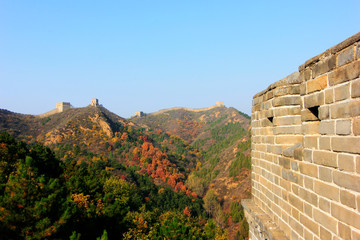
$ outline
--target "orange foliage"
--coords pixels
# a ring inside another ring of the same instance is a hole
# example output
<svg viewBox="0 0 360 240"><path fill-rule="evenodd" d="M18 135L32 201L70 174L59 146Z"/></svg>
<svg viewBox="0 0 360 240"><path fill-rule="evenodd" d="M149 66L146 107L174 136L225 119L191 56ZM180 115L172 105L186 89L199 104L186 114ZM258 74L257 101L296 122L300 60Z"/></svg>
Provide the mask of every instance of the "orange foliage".
<svg viewBox="0 0 360 240"><path fill-rule="evenodd" d="M189 207L187 205L183 211L183 213L189 217L191 217L191 211Z"/></svg>

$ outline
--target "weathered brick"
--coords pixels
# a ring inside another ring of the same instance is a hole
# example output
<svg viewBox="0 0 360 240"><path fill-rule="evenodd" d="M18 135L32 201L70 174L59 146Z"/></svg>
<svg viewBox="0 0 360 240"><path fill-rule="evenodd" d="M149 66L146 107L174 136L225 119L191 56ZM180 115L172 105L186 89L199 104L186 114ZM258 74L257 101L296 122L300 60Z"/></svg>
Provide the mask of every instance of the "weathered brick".
<svg viewBox="0 0 360 240"><path fill-rule="evenodd" d="M334 90L332 89L326 89L325 92L325 103L328 104L333 103L334 101Z"/></svg>
<svg viewBox="0 0 360 240"><path fill-rule="evenodd" d="M303 157L303 148L296 148L294 151L294 158L297 160L302 161Z"/></svg>
<svg viewBox="0 0 360 240"><path fill-rule="evenodd" d="M293 125L300 125L301 123L301 117L299 116L286 116L282 117L278 117L274 118L273 122L275 126Z"/></svg>
<svg viewBox="0 0 360 240"><path fill-rule="evenodd" d="M337 69L330 73L329 73L328 77L330 86L331 86L344 82L354 79L358 78L360 74L360 61L358 60L356 61L351 63L347 65L341 67Z"/></svg>
<svg viewBox="0 0 360 240"><path fill-rule="evenodd" d="M308 149L304 149L303 152L303 160L307 162L313 162L313 160L312 156L313 150Z"/></svg>
<svg viewBox="0 0 360 240"><path fill-rule="evenodd" d="M275 108L274 111L274 116L279 117L283 116L296 115L300 115L300 106L287 106L289 107L281 108Z"/></svg>
<svg viewBox="0 0 360 240"><path fill-rule="evenodd" d="M353 126L352 128L354 135L359 136L360 134L360 118L354 118L353 121Z"/></svg>
<svg viewBox="0 0 360 240"><path fill-rule="evenodd" d="M296 208L302 212L303 210L303 202L296 196L292 194L290 194L288 195L289 199L289 203Z"/></svg>
<svg viewBox="0 0 360 240"><path fill-rule="evenodd" d="M335 121L331 120L329 121L321 121L319 125L319 133L323 135L330 135L335 134Z"/></svg>
<svg viewBox="0 0 360 240"><path fill-rule="evenodd" d="M356 159L356 172L359 173L360 173L360 156L357 156Z"/></svg>
<svg viewBox="0 0 360 240"><path fill-rule="evenodd" d="M356 200L355 195L346 190L341 190L340 193L340 199L341 203L349 207L356 209Z"/></svg>
<svg viewBox="0 0 360 240"><path fill-rule="evenodd" d="M319 139L319 146L320 150L330 150L331 148L331 141L330 143L331 138L327 136L321 136Z"/></svg>
<svg viewBox="0 0 360 240"><path fill-rule="evenodd" d="M305 96L304 98L304 102L305 108L309 108L322 105L324 104L324 92L318 92L310 95Z"/></svg>
<svg viewBox="0 0 360 240"><path fill-rule="evenodd" d="M306 189L300 188L299 191L299 197L303 199L307 202L313 205L314 206L318 206L318 196L312 192Z"/></svg>
<svg viewBox="0 0 360 240"><path fill-rule="evenodd" d="M337 154L332 152L324 151L317 151L317 150L313 152L313 162L324 166L335 167L333 168L337 167Z"/></svg>
<svg viewBox="0 0 360 240"><path fill-rule="evenodd" d="M294 135L293 136L289 135L290 136L276 136L276 144L281 144L292 145L297 143L302 142L302 138L303 138L302 136L298 136Z"/></svg>
<svg viewBox="0 0 360 240"><path fill-rule="evenodd" d="M360 232L354 231L352 231L352 238L350 239L355 240L360 240Z"/></svg>
<svg viewBox="0 0 360 240"><path fill-rule="evenodd" d="M351 134L351 129L352 127L351 120L349 119L345 120L337 120L336 125L336 134L341 135L347 135Z"/></svg>
<svg viewBox="0 0 360 240"><path fill-rule="evenodd" d="M285 168L288 169L290 169L290 160L291 159L287 158L280 157L279 160L279 165L280 165Z"/></svg>
<svg viewBox="0 0 360 240"><path fill-rule="evenodd" d="M315 181L314 184L314 188L315 192L321 196L337 201L339 201L339 188L336 187L329 184L318 181Z"/></svg>
<svg viewBox="0 0 360 240"><path fill-rule="evenodd" d="M303 233L303 228L301 224L298 224L300 223L291 217L289 217L289 224L293 230L295 230L298 234L302 235Z"/></svg>
<svg viewBox="0 0 360 240"><path fill-rule="evenodd" d="M314 177L317 178L318 176L318 166L316 165L303 162L299 162L299 166L300 172L308 176Z"/></svg>
<svg viewBox="0 0 360 240"><path fill-rule="evenodd" d="M307 148L311 148L309 149L313 148L318 149L318 141L319 137L315 136L305 136L304 139L304 147Z"/></svg>
<svg viewBox="0 0 360 240"><path fill-rule="evenodd" d="M340 237L344 239L351 239L351 230L349 226L344 224L340 222L338 224L338 232Z"/></svg>
<svg viewBox="0 0 360 240"><path fill-rule="evenodd" d="M331 212L332 216L347 224L348 224L358 229L360 229L360 214L357 213L353 211L348 210L347 208L332 202L331 205Z"/></svg>
<svg viewBox="0 0 360 240"><path fill-rule="evenodd" d="M306 94L306 83L305 82L301 84L300 85L300 95L302 96Z"/></svg>
<svg viewBox="0 0 360 240"><path fill-rule="evenodd" d="M353 172L355 169L355 164L354 157L351 155L343 154L339 154L338 157L338 165L340 170L344 170L346 171Z"/></svg>
<svg viewBox="0 0 360 240"><path fill-rule="evenodd" d="M323 75L321 76L316 78L308 81L306 83L307 94L317 91L319 91L326 88L327 86L327 75Z"/></svg>
<svg viewBox="0 0 360 240"><path fill-rule="evenodd" d="M320 120L324 120L329 119L329 106L321 106L318 108L319 114L318 112L318 117Z"/></svg>
<svg viewBox="0 0 360 240"><path fill-rule="evenodd" d="M337 171L333 171L333 177L334 183L341 187L342 187L353 190L359 192L360 192L360 176L356 175L353 175L345 172Z"/></svg>
<svg viewBox="0 0 360 240"><path fill-rule="evenodd" d="M274 133L275 135L286 134L301 134L302 130L301 131L301 126L295 126L291 125L293 126L278 126L274 129Z"/></svg>
<svg viewBox="0 0 360 240"><path fill-rule="evenodd" d="M314 121L310 122L306 122L302 124L302 133L308 135L318 134L319 132L319 121Z"/></svg>
<svg viewBox="0 0 360 240"><path fill-rule="evenodd" d="M352 100L352 101L344 103L335 104L331 106L331 118L342 118L359 116L360 114L360 101Z"/></svg>
<svg viewBox="0 0 360 240"><path fill-rule="evenodd" d="M273 94L275 97L287 95L291 95L300 94L300 84L297 85L283 86L275 88L273 92Z"/></svg>
<svg viewBox="0 0 360 240"><path fill-rule="evenodd" d="M320 238L323 239L331 239L332 236L330 232L321 226L320 227Z"/></svg>
<svg viewBox="0 0 360 240"><path fill-rule="evenodd" d="M355 53L355 58L358 59L360 58L360 43L357 43Z"/></svg>
<svg viewBox="0 0 360 240"><path fill-rule="evenodd" d="M324 73L328 72L331 70L336 67L336 56L333 55L327 58L322 61L321 61L314 65L314 66L312 70L312 77L315 78L320 75Z"/></svg>
<svg viewBox="0 0 360 240"><path fill-rule="evenodd" d="M316 222L317 222L324 227L331 231L335 233L337 233L337 223L335 219L331 216L315 208L314 208L313 212L314 214L314 218Z"/></svg>
<svg viewBox="0 0 360 240"><path fill-rule="evenodd" d="M354 48L355 47L351 46L341 51L338 55L338 60L337 58L338 64L338 66L341 66L346 64L354 60Z"/></svg>
<svg viewBox="0 0 360 240"><path fill-rule="evenodd" d="M277 107L280 106L297 105L299 105L301 100L300 96L282 96L284 97L280 97L274 98L273 102L273 106Z"/></svg>
<svg viewBox="0 0 360 240"><path fill-rule="evenodd" d="M350 85L348 82L347 84L337 87L334 89L335 97L335 101L339 101L347 99L350 97Z"/></svg>
<svg viewBox="0 0 360 240"><path fill-rule="evenodd" d="M351 137L346 136L342 137L333 137L331 141L331 143L333 151L345 152L350 153L360 153L360 137Z"/></svg>
<svg viewBox="0 0 360 240"><path fill-rule="evenodd" d="M301 112L301 119L303 122L308 121L317 121L319 120L318 116L316 116L308 109L303 109Z"/></svg>
<svg viewBox="0 0 360 240"><path fill-rule="evenodd" d="M328 213L330 213L330 201L327 199L320 197L319 198L319 205L320 209Z"/></svg>
<svg viewBox="0 0 360 240"><path fill-rule="evenodd" d="M355 98L360 97L360 80L355 80L357 81L353 81L351 84L351 97Z"/></svg>
<svg viewBox="0 0 360 240"><path fill-rule="evenodd" d="M333 170L329 168L325 167L319 166L319 179L327 182L332 182L332 172Z"/></svg>

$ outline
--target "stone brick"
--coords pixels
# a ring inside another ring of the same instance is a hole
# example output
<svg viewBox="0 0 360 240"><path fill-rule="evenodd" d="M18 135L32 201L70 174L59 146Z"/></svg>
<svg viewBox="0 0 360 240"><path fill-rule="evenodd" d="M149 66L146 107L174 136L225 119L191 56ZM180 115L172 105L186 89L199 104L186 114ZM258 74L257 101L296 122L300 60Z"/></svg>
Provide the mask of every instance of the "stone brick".
<svg viewBox="0 0 360 240"><path fill-rule="evenodd" d="M313 206L311 204L305 203L304 204L304 213L308 216L312 218L313 214L312 215L313 210Z"/></svg>
<svg viewBox="0 0 360 240"><path fill-rule="evenodd" d="M332 236L330 232L321 226L320 227L320 238L323 239L331 239Z"/></svg>
<svg viewBox="0 0 360 240"><path fill-rule="evenodd" d="M352 101L344 103L340 103L332 105L331 106L331 118L343 118L359 116L360 114L360 101L352 100Z"/></svg>
<svg viewBox="0 0 360 240"><path fill-rule="evenodd" d="M317 222L324 227L333 232L336 234L337 232L337 223L335 219L331 216L327 214L326 214L319 210L315 208L313 211L314 215L314 218L316 222Z"/></svg>
<svg viewBox="0 0 360 240"><path fill-rule="evenodd" d="M314 66L312 70L312 77L315 78L320 75L324 73L328 72L331 70L336 67L336 56L333 55L327 58L322 61L321 61L314 65Z"/></svg>
<svg viewBox="0 0 360 240"><path fill-rule="evenodd" d="M309 163L313 162L313 160L312 155L313 151L309 149L304 149L303 152L303 160L307 162L311 162Z"/></svg>
<svg viewBox="0 0 360 240"><path fill-rule="evenodd" d="M274 133L275 135L286 134L301 134L302 130L301 131L301 126L276 126L278 127L274 128Z"/></svg>
<svg viewBox="0 0 360 240"><path fill-rule="evenodd" d="M319 197L319 205L320 209L328 213L330 213L330 205L331 207L330 203L331 205L330 201L324 198Z"/></svg>
<svg viewBox="0 0 360 240"><path fill-rule="evenodd" d="M350 85L348 82L347 84L337 87L334 89L335 96L335 100L336 102L339 101L347 99L350 97Z"/></svg>
<svg viewBox="0 0 360 240"><path fill-rule="evenodd" d="M300 115L300 106L287 106L289 107L281 108L275 108L274 111L274 116L279 117L283 116L296 115Z"/></svg>
<svg viewBox="0 0 360 240"><path fill-rule="evenodd" d="M331 150L331 141L330 143L331 138L327 136L321 136L319 139L319 146L320 150Z"/></svg>
<svg viewBox="0 0 360 240"><path fill-rule="evenodd" d="M310 122L306 122L302 124L302 133L308 135L318 134L319 132L319 121L314 121Z"/></svg>
<svg viewBox="0 0 360 240"><path fill-rule="evenodd" d="M316 121L320 119L312 113L309 109L303 109L301 112L301 119L303 122L308 121Z"/></svg>
<svg viewBox="0 0 360 240"><path fill-rule="evenodd" d="M337 58L338 64L336 65L340 66L344 65L354 60L354 48L355 47L351 46L342 51L338 54L338 60Z"/></svg>
<svg viewBox="0 0 360 240"><path fill-rule="evenodd" d="M340 237L344 239L351 239L351 230L349 226L344 224L340 222L338 224L338 232Z"/></svg>
<svg viewBox="0 0 360 240"><path fill-rule="evenodd" d="M319 137L315 136L305 136L304 139L304 147L307 148L311 148L309 149L313 148L318 149L318 141Z"/></svg>
<svg viewBox="0 0 360 240"><path fill-rule="evenodd" d="M350 239L355 240L360 240L360 232L352 231L352 238Z"/></svg>
<svg viewBox="0 0 360 240"><path fill-rule="evenodd" d="M281 144L292 145L297 143L302 142L302 138L303 138L302 136L298 136L294 135L293 136L289 135L290 136L276 136L276 144Z"/></svg>
<svg viewBox="0 0 360 240"><path fill-rule="evenodd" d="M354 135L359 136L360 134L360 118L354 118L353 121L353 126L352 128Z"/></svg>
<svg viewBox="0 0 360 240"><path fill-rule="evenodd" d="M337 167L337 154L332 152L324 151L314 151L313 154L313 162L324 166L335 167L333 168Z"/></svg>
<svg viewBox="0 0 360 240"><path fill-rule="evenodd" d="M317 178L318 176L318 166L316 165L303 162L299 162L299 166L300 172L308 176L314 177Z"/></svg>
<svg viewBox="0 0 360 240"><path fill-rule="evenodd" d="M299 116L286 116L282 117L278 117L274 118L273 122L275 126L293 125L300 125L301 123L301 117Z"/></svg>
<svg viewBox="0 0 360 240"><path fill-rule="evenodd" d="M355 195L346 190L341 190L340 193L340 199L341 203L349 207L356 209L356 200Z"/></svg>
<svg viewBox="0 0 360 240"><path fill-rule="evenodd" d="M314 206L318 206L318 196L312 192L306 189L300 188L299 191L299 197L303 199L307 202L313 205Z"/></svg>
<svg viewBox="0 0 360 240"><path fill-rule="evenodd" d="M291 217L289 217L289 224L293 230L295 230L299 235L303 235L303 228L301 224L298 224L300 223Z"/></svg>
<svg viewBox="0 0 360 240"><path fill-rule="evenodd" d="M303 155L303 148L296 148L294 151L294 158L297 160L302 161Z"/></svg>
<svg viewBox="0 0 360 240"><path fill-rule="evenodd" d="M302 212L303 210L303 202L296 196L292 194L287 195L289 196L289 203L296 208Z"/></svg>
<svg viewBox="0 0 360 240"><path fill-rule="evenodd" d="M355 58L358 59L360 58L360 43L357 43L355 53Z"/></svg>
<svg viewBox="0 0 360 240"><path fill-rule="evenodd" d="M273 106L277 107L280 106L297 105L299 105L301 100L300 96L282 96L284 97L280 97L274 98L273 102Z"/></svg>
<svg viewBox="0 0 360 240"><path fill-rule="evenodd" d="M340 220L340 221L352 226L358 229L360 229L360 214L356 213L358 212L351 211L344 207L335 203L331 203L331 212L332 216Z"/></svg>
<svg viewBox="0 0 360 240"><path fill-rule="evenodd" d="M338 156L338 165L340 170L346 170L344 171L354 172L355 168L355 166L354 157L352 155L340 154Z"/></svg>
<svg viewBox="0 0 360 240"><path fill-rule="evenodd" d="M336 125L336 134L341 135L350 135L351 133L351 127L352 129L351 120L349 119L345 120L337 120Z"/></svg>
<svg viewBox="0 0 360 240"><path fill-rule="evenodd" d="M356 172L359 173L360 173L360 156L357 156L356 159Z"/></svg>
<svg viewBox="0 0 360 240"><path fill-rule="evenodd" d="M287 95L291 95L300 94L300 85L292 85L288 86L283 86L275 88L273 92L273 95L276 97Z"/></svg>
<svg viewBox="0 0 360 240"><path fill-rule="evenodd" d="M325 103L328 104L333 103L334 101L334 90L332 89L326 89L325 92Z"/></svg>
<svg viewBox="0 0 360 240"><path fill-rule="evenodd" d="M304 98L304 102L305 108L310 108L315 106L319 106L324 104L324 92L319 92L309 95L305 96Z"/></svg>
<svg viewBox="0 0 360 240"><path fill-rule="evenodd" d="M300 83L300 95L302 96L306 94L306 83L302 83L301 85Z"/></svg>
<svg viewBox="0 0 360 240"><path fill-rule="evenodd" d="M319 133L323 135L331 135L335 134L335 121L331 120L329 121L321 121L319 125Z"/></svg>
<svg viewBox="0 0 360 240"><path fill-rule="evenodd" d="M360 137L351 137L346 136L342 137L333 137L331 141L331 143L333 151L345 152L350 153L360 153Z"/></svg>
<svg viewBox="0 0 360 240"><path fill-rule="evenodd" d="M351 97L355 98L360 97L360 80L355 80L357 81L353 81L351 84Z"/></svg>
<svg viewBox="0 0 360 240"><path fill-rule="evenodd" d="M318 117L320 120L324 120L329 119L329 106L321 106L318 108L319 114L318 112Z"/></svg>
<svg viewBox="0 0 360 240"><path fill-rule="evenodd" d="M344 172L338 171L334 171L333 173L333 177L334 183L341 187L342 187L353 190L359 192L360 192L360 176L356 175L354 175Z"/></svg>
<svg viewBox="0 0 360 240"><path fill-rule="evenodd" d="M315 181L314 184L314 188L315 192L321 196L325 197L332 200L339 201L339 188L336 187L329 184L318 181Z"/></svg>
<svg viewBox="0 0 360 240"><path fill-rule="evenodd" d="M288 169L290 169L290 159L281 157L279 159L279 165L280 165L285 168Z"/></svg>
<svg viewBox="0 0 360 240"><path fill-rule="evenodd" d="M351 63L347 65L341 67L337 69L330 73L329 73L328 77L330 86L333 86L340 83L355 79L359 77L360 73L360 61L358 60L356 61Z"/></svg>
<svg viewBox="0 0 360 240"><path fill-rule="evenodd" d="M310 80L307 82L306 83L307 94L317 91L319 91L326 88L327 86L327 75L323 75L314 79Z"/></svg>
<svg viewBox="0 0 360 240"><path fill-rule="evenodd" d="M325 167L319 166L319 179L327 182L332 182L332 177L333 179L332 172L333 170L329 168Z"/></svg>

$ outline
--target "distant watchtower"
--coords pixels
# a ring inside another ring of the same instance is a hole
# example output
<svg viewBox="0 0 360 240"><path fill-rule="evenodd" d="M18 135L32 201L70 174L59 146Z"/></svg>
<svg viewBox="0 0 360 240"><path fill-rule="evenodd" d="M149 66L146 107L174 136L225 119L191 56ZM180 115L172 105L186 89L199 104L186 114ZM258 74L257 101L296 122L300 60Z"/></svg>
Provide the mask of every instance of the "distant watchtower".
<svg viewBox="0 0 360 240"><path fill-rule="evenodd" d="M220 107L224 107L224 102L222 101L217 101L216 104L216 106Z"/></svg>
<svg viewBox="0 0 360 240"><path fill-rule="evenodd" d="M56 107L58 110L58 112L62 112L67 109L70 109L71 106L69 102L58 102L60 103L56 103Z"/></svg>
<svg viewBox="0 0 360 240"><path fill-rule="evenodd" d="M135 112L135 116L137 117L141 117L145 115L144 114L142 111L137 111L139 112Z"/></svg>
<svg viewBox="0 0 360 240"><path fill-rule="evenodd" d="M95 107L99 105L98 103L98 99L94 98L92 98L91 101L91 106L94 106Z"/></svg>

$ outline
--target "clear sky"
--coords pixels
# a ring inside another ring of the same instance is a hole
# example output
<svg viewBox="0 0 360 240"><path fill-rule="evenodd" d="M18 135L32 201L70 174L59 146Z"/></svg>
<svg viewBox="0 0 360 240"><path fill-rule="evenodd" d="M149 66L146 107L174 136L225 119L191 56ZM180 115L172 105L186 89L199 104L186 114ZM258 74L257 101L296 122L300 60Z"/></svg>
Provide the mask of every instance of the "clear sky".
<svg viewBox="0 0 360 240"><path fill-rule="evenodd" d="M247 114L251 113L252 96L272 83L289 75L308 59L320 53L360 31L360 0L324 1L290 1L190 0L131 0L97 1L63 0L59 1L45 0L0 0L0 108L27 114L40 114L55 108L56 102L70 102L75 107L86 107L92 98L97 98L106 108L123 117L131 117L135 111L153 112L161 109L177 106L200 108L214 105L216 101L224 101L226 106L234 107Z"/></svg>

